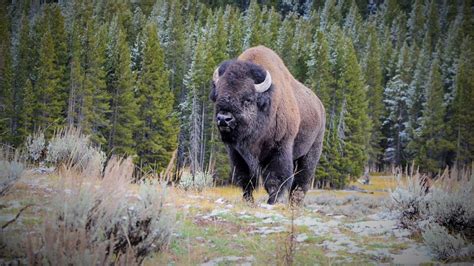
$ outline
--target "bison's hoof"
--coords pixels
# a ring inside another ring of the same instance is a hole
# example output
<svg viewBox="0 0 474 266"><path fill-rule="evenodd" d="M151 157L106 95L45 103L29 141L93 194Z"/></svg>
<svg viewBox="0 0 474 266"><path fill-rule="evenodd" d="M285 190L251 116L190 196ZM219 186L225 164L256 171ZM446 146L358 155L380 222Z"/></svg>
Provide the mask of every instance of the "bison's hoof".
<svg viewBox="0 0 474 266"><path fill-rule="evenodd" d="M252 195L250 194L248 194L244 193L243 197L244 201L248 202L246 203L250 203L253 204L254 203L254 199Z"/></svg>
<svg viewBox="0 0 474 266"><path fill-rule="evenodd" d="M278 195L275 194L271 194L268 199L267 204L272 205L279 203L285 203L286 200L285 197L282 196L283 193Z"/></svg>

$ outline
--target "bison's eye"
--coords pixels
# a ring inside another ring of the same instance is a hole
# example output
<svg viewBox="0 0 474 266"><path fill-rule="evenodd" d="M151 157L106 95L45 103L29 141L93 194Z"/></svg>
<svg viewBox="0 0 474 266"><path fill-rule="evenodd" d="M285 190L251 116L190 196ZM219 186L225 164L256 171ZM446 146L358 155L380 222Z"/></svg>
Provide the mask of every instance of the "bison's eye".
<svg viewBox="0 0 474 266"><path fill-rule="evenodd" d="M246 107L250 106L252 104L253 100L250 98L244 98L242 102L243 106Z"/></svg>
<svg viewBox="0 0 474 266"><path fill-rule="evenodd" d="M216 87L214 82L213 80L212 85L211 91L209 97L211 101L215 102L217 98L217 96Z"/></svg>

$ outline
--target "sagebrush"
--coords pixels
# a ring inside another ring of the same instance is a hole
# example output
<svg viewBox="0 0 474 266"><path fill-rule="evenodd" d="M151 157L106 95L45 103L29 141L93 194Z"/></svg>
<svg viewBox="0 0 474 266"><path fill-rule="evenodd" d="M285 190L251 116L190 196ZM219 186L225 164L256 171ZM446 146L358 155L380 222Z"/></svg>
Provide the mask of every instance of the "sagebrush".
<svg viewBox="0 0 474 266"><path fill-rule="evenodd" d="M46 161L58 165L64 164L83 172L87 175L98 175L102 170L106 158L105 153L91 143L89 136L85 135L79 129L72 127L58 130L49 142L47 149Z"/></svg>
<svg viewBox="0 0 474 266"><path fill-rule="evenodd" d="M73 171L63 173L62 184L57 195L53 200L52 212L36 239L30 238L29 244L28 260L33 263L49 262L54 265L66 265L85 264L89 265L117 263L122 264L140 264L148 254L161 250L168 245L173 229L175 217L173 210L165 206L166 192L166 187L152 182L143 182L138 185L138 193L131 192L130 187L134 166L130 158L124 160L113 158L108 162L103 179L84 177L78 178ZM44 245L35 244L39 242Z"/></svg>
<svg viewBox="0 0 474 266"><path fill-rule="evenodd" d="M22 159L21 159L19 151L13 151L7 148L3 148L0 151L0 196L5 194L18 178L20 178L23 173L25 169L25 165Z"/></svg>
<svg viewBox="0 0 474 266"><path fill-rule="evenodd" d="M182 188L186 190L191 189L195 189L199 191L207 187L211 187L213 184L213 178L211 174L203 172L197 172L193 175L192 173L188 171L184 171L180 178L179 185Z"/></svg>
<svg viewBox="0 0 474 266"><path fill-rule="evenodd" d="M434 180L418 173L412 176L409 176L404 184L400 183L396 189L391 192L392 202L392 208L398 212L400 223L403 227L411 229L414 233L421 233L424 241L438 259L448 260L459 259L468 256L474 256L472 249L474 238L474 181L473 170L453 174L453 172L446 171Z"/></svg>

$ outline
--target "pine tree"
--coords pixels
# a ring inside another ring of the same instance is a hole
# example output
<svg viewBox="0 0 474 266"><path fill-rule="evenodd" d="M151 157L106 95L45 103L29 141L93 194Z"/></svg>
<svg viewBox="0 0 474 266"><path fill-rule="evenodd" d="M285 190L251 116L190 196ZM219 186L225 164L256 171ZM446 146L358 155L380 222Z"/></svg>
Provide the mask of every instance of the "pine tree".
<svg viewBox="0 0 474 266"><path fill-rule="evenodd" d="M362 31L362 19L355 1L352 1L350 9L347 15L344 20L343 28L345 35L351 39L357 51L362 51L364 42Z"/></svg>
<svg viewBox="0 0 474 266"><path fill-rule="evenodd" d="M170 86L176 97L179 97L182 93L183 86L182 81L184 77L186 67L185 63L185 46L186 34L184 24L181 4L175 1L171 4L168 19L166 25L168 40L162 44L165 50L165 56L166 63L171 72L169 76L170 78Z"/></svg>
<svg viewBox="0 0 474 266"><path fill-rule="evenodd" d="M336 0L326 0L320 16L320 28L324 31L330 28L333 24L338 24L341 20L342 22L342 15L340 11L340 10L336 4Z"/></svg>
<svg viewBox="0 0 474 266"><path fill-rule="evenodd" d="M306 62L309 60L310 55L309 53L311 44L307 41L312 39L312 37L309 23L305 20L299 19L295 27L293 42L290 55L290 60L291 61L287 62L294 77L299 80L306 80L307 66Z"/></svg>
<svg viewBox="0 0 474 266"><path fill-rule="evenodd" d="M290 13L284 20L281 24L280 29L279 27L278 35L276 43L277 48L276 51L280 56L284 62L291 62L291 50L293 43L293 39L295 28L295 13Z"/></svg>
<svg viewBox="0 0 474 266"><path fill-rule="evenodd" d="M427 14L427 19L425 23L425 38L427 38L428 37L431 41L430 45L431 49L434 49L438 40L440 33L440 26L441 28L440 21L438 11L439 10L438 5L437 5L435 0L431 0L426 12Z"/></svg>
<svg viewBox="0 0 474 266"><path fill-rule="evenodd" d="M331 30L331 42L333 42L330 60L331 64L331 72L334 79L334 83L329 91L328 100L324 102L327 114L327 121L326 134L321 162L316 175L319 180L330 180L332 186L343 187L348 180L359 176L363 173L364 167L367 161L367 149L369 142L369 136L366 132L371 129L370 121L367 115L367 98L360 66L357 61L355 51L351 41L344 37L338 27L333 26Z"/></svg>
<svg viewBox="0 0 474 266"><path fill-rule="evenodd" d="M110 103L111 112L109 116L110 124L108 135L108 151L115 154L124 154L131 155L135 154L135 143L133 139L133 131L138 123L137 113L138 109L133 92L133 76L130 68L131 64L131 57L125 34L122 28L118 22L118 18L115 16L111 23L109 33L109 37L107 49L107 88L111 96Z"/></svg>
<svg viewBox="0 0 474 266"><path fill-rule="evenodd" d="M307 63L308 67L308 71L307 75L308 79L305 83L316 93L323 103L329 102L330 94L334 83L331 71L329 48L328 42L323 31L318 30L315 35L313 43L311 47L310 58Z"/></svg>
<svg viewBox="0 0 474 266"><path fill-rule="evenodd" d="M387 84L384 90L384 100L387 116L383 122L383 126L385 130L387 141L386 148L384 152L384 160L389 163L396 166L406 163L406 159L405 148L408 141L406 129L406 124L408 120L407 106L408 96L409 69L408 64L408 50L406 42L399 54L396 73Z"/></svg>
<svg viewBox="0 0 474 266"><path fill-rule="evenodd" d="M341 112L345 116L341 125L344 130L344 135L343 139L344 145L344 165L349 177L356 178L362 175L368 158L367 149L369 145L369 141L370 135L366 133L371 131L371 124L368 115L368 111L366 90L363 82L362 73L356 57L355 49L350 41L346 39L345 46L345 52L344 61L346 62L343 73L340 80L338 81L340 88L345 88L345 102L343 101L343 108Z"/></svg>
<svg viewBox="0 0 474 266"><path fill-rule="evenodd" d="M365 78L368 89L367 94L371 96L367 98L369 102L368 107L368 114L372 124L372 130L370 134L370 142L369 163L372 167L379 163L380 161L381 150L380 143L382 139L381 130L381 121L383 110L383 86L382 88L383 77L381 57L381 53L375 29L375 25L371 24L369 27L369 37L366 49L366 55L363 66L364 67L363 71L365 74Z"/></svg>
<svg viewBox="0 0 474 266"><path fill-rule="evenodd" d="M80 126L84 133L91 135L91 139L95 144L107 145L107 132L110 126L110 120L107 119L110 112L110 103L111 95L107 89L106 80L106 62L107 30L106 25L99 26L92 16L92 5L83 2L82 7L83 8L81 22L85 26L81 38L81 64L83 71L83 79L82 90L83 92L82 109L79 121Z"/></svg>
<svg viewBox="0 0 474 266"><path fill-rule="evenodd" d="M59 105L61 116L65 117L67 113L68 85L69 81L68 60L69 58L67 48L67 35L65 29L65 21L60 6L56 4L46 5L45 16L47 16L50 30L54 45L55 56L53 60L57 74L59 79L56 92L58 100L57 104ZM64 125L64 119L61 118L60 125Z"/></svg>
<svg viewBox="0 0 474 266"><path fill-rule="evenodd" d="M12 56L10 50L10 22L5 8L0 9L0 143L11 143L14 136L12 130L12 119L14 115L13 96L13 75ZM1 5L6 7L6 4L2 0Z"/></svg>
<svg viewBox="0 0 474 266"><path fill-rule="evenodd" d="M276 10L272 7L271 9L267 11L267 14L265 22L263 26L263 31L264 31L262 39L262 44L270 48L275 50L276 48L276 43L278 31L280 25L281 17L279 13L275 11Z"/></svg>
<svg viewBox="0 0 474 266"><path fill-rule="evenodd" d="M107 143L107 132L110 127L110 122L107 118L111 111L110 103L111 95L107 89L106 80L106 73L104 67L106 63L107 28L105 25L99 27L96 25L90 27L88 42L88 46L89 48L83 57L83 62L86 64L84 86L88 86L92 88L91 102L90 109L85 111L82 127L86 134L90 129L91 139L94 143L104 145Z"/></svg>
<svg viewBox="0 0 474 266"><path fill-rule="evenodd" d="M424 26L425 22L424 19L425 17L423 13L423 7L422 0L415 0L415 2L409 16L409 18L407 22L408 30L409 28L408 35L408 41L410 41L410 43L417 42L417 44L420 44L424 35Z"/></svg>
<svg viewBox="0 0 474 266"><path fill-rule="evenodd" d="M474 132L474 50L472 47L472 40L468 37L463 40L461 47L461 53L459 57L459 63L455 80L455 95L453 103L453 118L449 124L454 134L452 140L455 152L455 165L460 168L465 166L469 167L474 160L474 135L471 133Z"/></svg>
<svg viewBox="0 0 474 266"><path fill-rule="evenodd" d="M423 105L425 104L426 98L425 92L428 80L428 76L430 71L430 54L426 52L426 49L430 50L429 43L424 43L423 47L417 56L414 51L410 58L416 58L416 66L414 70L414 74L408 88L407 102L408 114L408 121L406 125L407 139L408 143L405 152L407 160L413 160L415 156L418 152L418 148L416 139L419 137L421 129L421 120L423 116ZM416 49L416 44L411 47Z"/></svg>
<svg viewBox="0 0 474 266"><path fill-rule="evenodd" d="M21 22L19 30L18 45L16 58L18 59L15 67L14 88L15 93L14 94L15 116L12 122L12 131L16 137L15 136L14 145L20 145L28 135L32 133L32 122L31 118L32 114L31 109L34 102L34 98L31 78L31 73L33 72L32 49L29 20L25 13L21 15Z"/></svg>
<svg viewBox="0 0 474 266"><path fill-rule="evenodd" d="M457 60L459 56L460 52L460 47L459 43L462 43L463 36L461 34L462 23L463 19L461 15L458 15L450 24L448 28L446 37L443 42L443 48L440 52L441 69L444 85L446 92L446 96L445 101L447 105L450 105L454 98L455 90L454 86L454 82L457 70Z"/></svg>
<svg viewBox="0 0 474 266"><path fill-rule="evenodd" d="M399 2L396 0L387 0L386 2L385 0L382 6L382 10L384 22L385 25L389 27L392 22L400 12L400 8L397 2Z"/></svg>
<svg viewBox="0 0 474 266"><path fill-rule="evenodd" d="M71 58L71 62L69 65L70 68L69 73L69 90L68 103L67 122L68 126L74 126L79 127L79 116L81 116L82 109L82 105L85 93L82 86L84 77L83 76L83 70L81 64L81 45L80 43L81 33L79 32L80 26L77 20L74 24L74 29L72 33Z"/></svg>
<svg viewBox="0 0 474 266"><path fill-rule="evenodd" d="M257 45L261 43L261 38L260 36L262 31L261 10L256 0L251 0L249 7L246 12L244 19L244 31L243 48L244 50L253 46Z"/></svg>
<svg viewBox="0 0 474 266"><path fill-rule="evenodd" d="M439 59L437 54L432 62L427 84L426 101L423 110L423 114L421 132L418 142L418 150L417 163L423 171L434 173L439 171L446 166L446 151L450 149L447 139L447 128L444 123L445 109L443 105L443 84L441 78Z"/></svg>
<svg viewBox="0 0 474 266"><path fill-rule="evenodd" d="M164 56L164 52L159 43L156 24L150 22L146 27L146 38L143 56L143 67L138 80L137 100L139 107L138 116L140 120L140 124L136 127L135 136L137 153L141 164L145 170L153 169L160 172L166 167L177 144L177 134L176 119L173 115L173 110L174 98L169 86L168 73L165 67Z"/></svg>
<svg viewBox="0 0 474 266"><path fill-rule="evenodd" d="M240 13L233 9L228 8L232 11L225 11L230 13L230 19L229 26L230 24L229 34L229 38L227 48L227 53L231 58L236 57L244 50L243 46L244 30L242 26L243 25L244 17Z"/></svg>
<svg viewBox="0 0 474 266"><path fill-rule="evenodd" d="M40 44L37 80L34 89L36 102L33 110L34 116L34 129L46 129L46 136L50 137L54 131L64 124L64 118L62 114L63 106L64 108L61 84L61 77L62 69L55 63L57 58L56 52L52 35L48 27L46 30Z"/></svg>
<svg viewBox="0 0 474 266"><path fill-rule="evenodd" d="M315 34L310 53L310 58L307 63L308 67L307 79L306 83L316 94L320 99L326 108L327 116L330 115L327 119L323 151L316 173L316 178L318 186L323 186L332 182L335 177L340 176L337 171L336 166L339 153L335 150L336 145L329 145L333 143L338 143L332 127L328 127L333 124L334 116L333 114L335 105L333 97L335 93L334 87L335 89L334 79L331 72L330 51L328 42L323 31L319 30ZM343 181L338 183L343 184Z"/></svg>

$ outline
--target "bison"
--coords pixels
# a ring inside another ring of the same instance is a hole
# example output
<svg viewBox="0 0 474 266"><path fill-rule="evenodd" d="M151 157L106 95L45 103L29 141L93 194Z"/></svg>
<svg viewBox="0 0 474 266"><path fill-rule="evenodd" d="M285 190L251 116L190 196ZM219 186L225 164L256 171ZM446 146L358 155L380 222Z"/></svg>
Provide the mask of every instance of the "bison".
<svg viewBox="0 0 474 266"><path fill-rule="evenodd" d="M252 193L261 174L264 187L269 195L268 204L284 201L286 193L289 192L291 202L301 204L309 187L321 154L325 128L325 110L319 98L308 88L294 78L278 55L270 49L263 46L247 49L237 59L225 61L218 66L213 75L210 98L215 104L215 118L222 140L227 148L231 163L234 180L242 187L244 199L253 203Z"/></svg>

